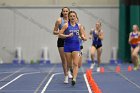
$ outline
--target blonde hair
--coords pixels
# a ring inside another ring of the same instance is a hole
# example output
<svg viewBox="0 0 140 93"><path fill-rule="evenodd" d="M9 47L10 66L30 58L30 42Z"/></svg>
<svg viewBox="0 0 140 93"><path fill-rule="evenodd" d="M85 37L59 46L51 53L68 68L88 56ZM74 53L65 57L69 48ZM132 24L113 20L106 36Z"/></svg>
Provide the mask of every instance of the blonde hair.
<svg viewBox="0 0 140 93"><path fill-rule="evenodd" d="M97 20L96 24L97 23L101 24L99 25L102 26L102 24L100 20Z"/></svg>
<svg viewBox="0 0 140 93"><path fill-rule="evenodd" d="M100 20L98 20L97 19L96 24L98 23L100 26L99 25L99 30L101 30L101 27L102 25Z"/></svg>
<svg viewBox="0 0 140 93"><path fill-rule="evenodd" d="M132 25L137 27L137 31L139 31L139 26L136 24Z"/></svg>

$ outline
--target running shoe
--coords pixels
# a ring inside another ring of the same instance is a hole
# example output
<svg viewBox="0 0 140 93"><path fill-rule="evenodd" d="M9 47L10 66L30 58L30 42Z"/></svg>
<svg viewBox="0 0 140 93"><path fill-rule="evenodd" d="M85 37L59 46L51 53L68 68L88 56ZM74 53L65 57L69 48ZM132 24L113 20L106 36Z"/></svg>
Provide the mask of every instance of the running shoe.
<svg viewBox="0 0 140 93"><path fill-rule="evenodd" d="M73 78L71 71L69 69L68 74L68 78L71 79Z"/></svg>
<svg viewBox="0 0 140 93"><path fill-rule="evenodd" d="M92 63L90 67L90 69L94 69L95 65L95 63Z"/></svg>
<svg viewBox="0 0 140 93"><path fill-rule="evenodd" d="M76 79L72 79L71 83L73 87L76 83Z"/></svg>
<svg viewBox="0 0 140 93"><path fill-rule="evenodd" d="M139 66L136 66L132 69L135 71L137 71L139 68Z"/></svg>
<svg viewBox="0 0 140 93"><path fill-rule="evenodd" d="M100 67L97 67L97 72L100 72Z"/></svg>
<svg viewBox="0 0 140 93"><path fill-rule="evenodd" d="M68 80L68 76L65 76L64 83L64 84L68 84L69 83Z"/></svg>

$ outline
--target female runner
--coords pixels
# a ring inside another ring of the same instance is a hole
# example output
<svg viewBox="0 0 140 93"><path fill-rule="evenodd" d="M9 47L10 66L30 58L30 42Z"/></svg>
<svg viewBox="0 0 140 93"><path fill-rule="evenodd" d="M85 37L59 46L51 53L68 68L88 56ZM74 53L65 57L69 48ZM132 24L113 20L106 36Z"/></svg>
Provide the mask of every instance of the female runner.
<svg viewBox="0 0 140 93"><path fill-rule="evenodd" d="M59 35L61 38L65 38L64 45L64 50L66 58L68 63L71 63L73 60L73 76L72 83L73 87L75 85L78 72L78 66L79 60L80 56L79 58L80 47L79 36L83 39L81 40L86 40L86 36L85 38L83 27L82 29L81 25L78 25L77 22L77 13L74 11L70 11L68 16L69 18L68 24L67 22L62 28L59 33ZM72 59L72 61L70 60L68 59Z"/></svg>
<svg viewBox="0 0 140 93"><path fill-rule="evenodd" d="M95 65L94 58L96 50L97 50L97 59L98 63L97 68L97 72L100 72L100 67L101 59L102 45L102 41L104 37L104 34L101 28L101 23L102 22L98 21L96 23L95 29L92 29L90 33L90 39L92 39L91 54L92 63L90 69L93 69Z"/></svg>
<svg viewBox="0 0 140 93"><path fill-rule="evenodd" d="M131 55L132 61L134 65L134 69L133 67L134 70L138 70L139 66L139 62L138 64L139 58L138 53L140 49L139 42L137 42L134 44L131 43L132 40L135 39L139 38L140 34L138 25L133 25L133 30L134 31L130 32L129 39L129 43L131 46Z"/></svg>
<svg viewBox="0 0 140 93"><path fill-rule="evenodd" d="M61 59L62 63L62 65L65 77L64 82L64 83L68 83L68 75L70 79L71 77L72 79L72 76L68 70L66 59L64 53L64 38L62 38L58 37L57 44L57 45ZM60 18L58 18L55 24L55 26L53 32L54 35L59 35L59 31L60 31L64 24L68 22L68 14L70 10L68 7L63 7L60 15Z"/></svg>

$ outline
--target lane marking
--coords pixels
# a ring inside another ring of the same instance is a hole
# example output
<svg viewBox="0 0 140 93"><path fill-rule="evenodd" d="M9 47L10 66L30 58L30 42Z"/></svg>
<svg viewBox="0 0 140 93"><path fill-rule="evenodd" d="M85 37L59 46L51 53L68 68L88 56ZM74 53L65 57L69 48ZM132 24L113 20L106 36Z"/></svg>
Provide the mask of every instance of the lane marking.
<svg viewBox="0 0 140 93"><path fill-rule="evenodd" d="M49 76L54 70L56 66L57 65L54 65L49 72L44 78L35 90L34 93L37 93L41 87L42 86Z"/></svg>
<svg viewBox="0 0 140 93"><path fill-rule="evenodd" d="M20 92L18 93L22 92L26 92L30 93L28 92L33 93L34 90L1 90L0 92L3 93L8 93L6 92L10 93L13 92L11 93Z"/></svg>
<svg viewBox="0 0 140 93"><path fill-rule="evenodd" d="M90 86L87 79L86 74L84 74L84 78L86 83L86 85L88 89L89 93L92 93Z"/></svg>
<svg viewBox="0 0 140 93"><path fill-rule="evenodd" d="M9 75L1 79L0 81L3 81L14 75L18 73L22 70L26 68L24 67L22 68L21 68Z"/></svg>
<svg viewBox="0 0 140 93"><path fill-rule="evenodd" d="M140 89L140 86L131 80L127 78L129 77L127 77L122 73L121 72L117 74L119 75L127 81L133 85ZM111 70L113 69L111 67L107 67Z"/></svg>
<svg viewBox="0 0 140 93"><path fill-rule="evenodd" d="M52 75L48 81L45 86L41 92L41 93L45 93L46 90L52 80L55 75L64 74L62 73L54 73L56 74L52 74ZM87 87L89 87L89 89L87 90L62 90L65 91L89 91L89 93L93 93L92 92L89 85L87 81L87 79L85 79L85 75L84 77ZM81 68L82 70L83 75L84 73L84 72L83 68ZM57 90L47 90L50 91L59 91Z"/></svg>
<svg viewBox="0 0 140 93"><path fill-rule="evenodd" d="M46 90L52 80L55 75L64 74L62 73L54 73L56 74L52 74L50 78L46 84L41 92L41 93L45 93Z"/></svg>
<svg viewBox="0 0 140 93"><path fill-rule="evenodd" d="M89 90L46 90L49 91L54 91L54 92L58 91L61 92L59 91L64 92L81 92L86 91L87 92Z"/></svg>
<svg viewBox="0 0 140 93"><path fill-rule="evenodd" d="M33 74L36 73L34 74L39 73L49 73L51 71L46 71L42 72L38 71L34 71L30 72L25 72L22 74ZM0 75L3 74L13 73L12 74L15 72L0 72Z"/></svg>
<svg viewBox="0 0 140 93"><path fill-rule="evenodd" d="M22 74L18 76L12 80L1 87L0 86L0 90L1 90L10 84L18 79L24 75Z"/></svg>
<svg viewBox="0 0 140 93"><path fill-rule="evenodd" d="M3 88L7 86L21 77L26 75L37 74L42 72L29 72L31 73L27 73L21 74L12 80L1 87L0 88L1 91ZM6 89L5 91L7 91Z"/></svg>
<svg viewBox="0 0 140 93"><path fill-rule="evenodd" d="M138 88L140 89L140 86L131 80L127 78L129 77L127 77L123 74L121 73L118 74L121 76L127 81L134 85Z"/></svg>
<svg viewBox="0 0 140 93"><path fill-rule="evenodd" d="M85 73L84 74L84 69L82 65L81 68L85 82L86 82L86 87L87 85L88 91L90 93L92 93L91 89L89 84Z"/></svg>
<svg viewBox="0 0 140 93"><path fill-rule="evenodd" d="M35 74L40 73L42 72L31 72L29 73L24 73L19 75L12 80L7 83L1 87L0 86L0 90L1 90L7 86L21 77L25 75ZM17 73L18 73L22 70L26 68L27 67L22 67L24 68L20 68L18 71L16 71L13 73L2 79L0 81L3 81L8 78L12 76ZM44 71L44 73L45 73L45 72Z"/></svg>
<svg viewBox="0 0 140 93"><path fill-rule="evenodd" d="M4 72L0 72L0 76L2 74L10 74L15 72L12 71L4 71L6 72L2 71Z"/></svg>
<svg viewBox="0 0 140 93"><path fill-rule="evenodd" d="M1 90L0 92L5 92L3 93L8 92L10 93L11 92L29 92L33 93L34 90ZM56 92L56 91L69 92L76 92L74 91L81 92L79 91L83 92L86 91L87 92L89 90L46 90L48 91L52 91Z"/></svg>

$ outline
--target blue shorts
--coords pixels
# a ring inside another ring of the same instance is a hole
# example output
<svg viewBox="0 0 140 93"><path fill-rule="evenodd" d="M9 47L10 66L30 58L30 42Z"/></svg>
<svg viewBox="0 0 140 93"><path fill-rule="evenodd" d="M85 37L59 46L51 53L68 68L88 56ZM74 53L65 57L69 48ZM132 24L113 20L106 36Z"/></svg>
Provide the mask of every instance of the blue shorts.
<svg viewBox="0 0 140 93"><path fill-rule="evenodd" d="M68 45L64 45L64 52L70 52L71 53L75 51L80 51L80 45L72 46Z"/></svg>

